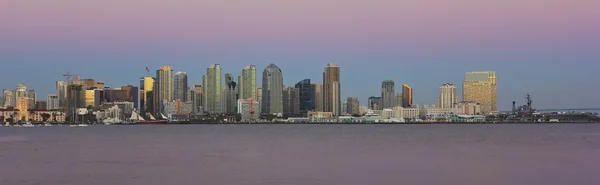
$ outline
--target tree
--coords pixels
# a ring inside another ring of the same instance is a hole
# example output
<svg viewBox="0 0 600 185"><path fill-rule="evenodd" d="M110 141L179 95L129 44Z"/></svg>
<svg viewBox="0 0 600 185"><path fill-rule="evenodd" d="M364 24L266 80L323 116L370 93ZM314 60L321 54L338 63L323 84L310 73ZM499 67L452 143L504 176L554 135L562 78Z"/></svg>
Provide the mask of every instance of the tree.
<svg viewBox="0 0 600 185"><path fill-rule="evenodd" d="M6 122L12 123L13 121L14 123L14 119L12 117L7 119L6 118Z"/></svg>
<svg viewBox="0 0 600 185"><path fill-rule="evenodd" d="M44 122L46 122L51 116L51 115L47 113L43 113L42 115L41 113L41 116Z"/></svg>
<svg viewBox="0 0 600 185"><path fill-rule="evenodd" d="M240 113L236 114L236 117L235 115L236 118L237 123L238 122L242 120L242 114L238 114Z"/></svg>
<svg viewBox="0 0 600 185"><path fill-rule="evenodd" d="M23 117L22 115L21 121L25 121L26 120L24 115Z"/></svg>

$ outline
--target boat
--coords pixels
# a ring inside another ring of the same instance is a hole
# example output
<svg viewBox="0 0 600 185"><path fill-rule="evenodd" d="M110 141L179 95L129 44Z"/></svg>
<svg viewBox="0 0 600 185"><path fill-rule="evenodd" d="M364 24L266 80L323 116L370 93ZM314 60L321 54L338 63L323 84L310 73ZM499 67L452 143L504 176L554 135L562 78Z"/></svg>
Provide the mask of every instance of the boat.
<svg viewBox="0 0 600 185"><path fill-rule="evenodd" d="M31 123L32 122L27 122L27 123L22 125L22 127L31 128L31 127L35 127L36 126Z"/></svg>
<svg viewBox="0 0 600 185"><path fill-rule="evenodd" d="M136 122L139 124L166 124L167 122L167 120L152 120L150 121L144 121Z"/></svg>
<svg viewBox="0 0 600 185"><path fill-rule="evenodd" d="M49 123L45 123L44 126L49 127L49 126L53 126L53 125Z"/></svg>
<svg viewBox="0 0 600 185"><path fill-rule="evenodd" d="M6 122L5 125L6 127L10 127L11 126L9 122Z"/></svg>
<svg viewBox="0 0 600 185"><path fill-rule="evenodd" d="M86 127L90 125L86 124L79 124L76 126L81 127Z"/></svg>
<svg viewBox="0 0 600 185"><path fill-rule="evenodd" d="M78 127L78 125L69 125L69 127Z"/></svg>

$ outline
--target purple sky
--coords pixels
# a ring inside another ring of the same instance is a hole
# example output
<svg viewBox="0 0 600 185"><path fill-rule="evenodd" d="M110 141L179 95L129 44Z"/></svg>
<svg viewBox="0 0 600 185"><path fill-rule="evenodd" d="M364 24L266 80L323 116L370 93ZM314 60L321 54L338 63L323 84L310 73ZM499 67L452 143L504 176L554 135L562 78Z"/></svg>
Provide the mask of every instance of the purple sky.
<svg viewBox="0 0 600 185"><path fill-rule="evenodd" d="M283 68L285 85L291 85L305 78L321 81L320 73L329 61L342 65L342 80L343 96L358 96L364 105L368 96L379 94L381 81L392 78L398 84L407 83L415 87L415 103L434 104L438 87L445 82L459 84L467 70L497 70L499 77L499 107L508 110L511 101L523 102L524 93L532 92L538 107L556 108L571 107L600 107L597 71L600 67L600 0L532 0L526 1L454 0L402 1L390 0L356 1L311 0L297 1L265 0L206 0L202 1L182 0L163 1L153 0L104 0L100 1L62 0L45 1L3 0L0 4L0 61L3 71L0 75L0 88L14 88L20 80L38 91L41 98L53 91L53 82L62 79L61 74L67 71L80 74L85 78L96 78L114 86L137 84L139 77L146 75L143 70L146 66L155 69L162 65L172 65L176 71L186 71L190 76L190 82L199 83L202 74L211 63L221 63L225 71L238 75L246 64L256 64L261 70L272 62Z"/></svg>

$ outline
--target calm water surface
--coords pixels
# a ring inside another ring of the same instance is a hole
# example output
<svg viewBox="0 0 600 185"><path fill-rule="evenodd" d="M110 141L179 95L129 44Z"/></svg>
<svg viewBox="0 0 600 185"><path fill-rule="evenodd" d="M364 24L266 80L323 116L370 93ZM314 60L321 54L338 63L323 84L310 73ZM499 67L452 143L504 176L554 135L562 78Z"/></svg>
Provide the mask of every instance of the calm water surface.
<svg viewBox="0 0 600 185"><path fill-rule="evenodd" d="M0 185L36 184L69 185L202 185L405 185L596 185L600 184L600 125L577 124L573 125L148 125L126 126L92 126L84 128L52 127L24 128L0 128Z"/></svg>

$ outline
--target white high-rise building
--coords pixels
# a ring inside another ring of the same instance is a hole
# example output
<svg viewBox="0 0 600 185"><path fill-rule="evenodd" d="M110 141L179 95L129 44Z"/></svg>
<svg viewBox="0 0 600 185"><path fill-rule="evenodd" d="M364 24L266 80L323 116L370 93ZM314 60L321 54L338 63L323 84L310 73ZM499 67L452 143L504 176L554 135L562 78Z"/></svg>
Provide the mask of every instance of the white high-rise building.
<svg viewBox="0 0 600 185"><path fill-rule="evenodd" d="M457 104L458 102L457 89L454 85L450 83L445 83L447 84L443 84L440 88L440 94L438 98L438 105L436 105L440 108L452 108L456 102Z"/></svg>
<svg viewBox="0 0 600 185"><path fill-rule="evenodd" d="M56 84L56 95L58 96L59 102L59 107L66 107L67 89L67 82L63 81L57 81Z"/></svg>
<svg viewBox="0 0 600 185"><path fill-rule="evenodd" d="M51 95L48 95L46 100L47 102L46 109L49 110L54 110L59 108L59 99L58 95L54 94L49 94Z"/></svg>
<svg viewBox="0 0 600 185"><path fill-rule="evenodd" d="M3 92L4 106L7 107L16 107L16 99L15 92L14 90L4 89Z"/></svg>

